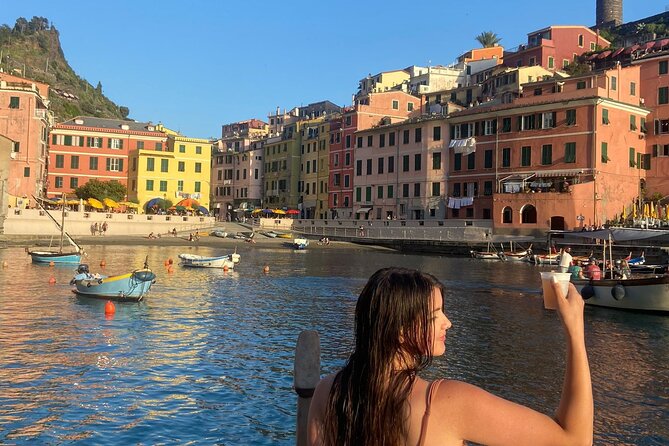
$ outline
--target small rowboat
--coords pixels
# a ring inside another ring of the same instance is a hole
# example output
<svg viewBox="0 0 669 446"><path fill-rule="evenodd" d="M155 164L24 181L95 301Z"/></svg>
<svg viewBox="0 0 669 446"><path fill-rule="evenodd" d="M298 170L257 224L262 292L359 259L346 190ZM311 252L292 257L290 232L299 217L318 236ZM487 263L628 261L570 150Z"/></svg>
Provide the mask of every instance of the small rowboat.
<svg viewBox="0 0 669 446"><path fill-rule="evenodd" d="M71 291L80 296L112 300L124 302L123 301L139 302L150 289L156 278L155 274L149 269L145 262L144 268L133 271L129 273L113 276L102 276L98 274L91 274L88 270L87 265L83 264L77 269L77 273L71 281L75 288Z"/></svg>
<svg viewBox="0 0 669 446"><path fill-rule="evenodd" d="M471 250L470 253L473 258L484 260L505 260L502 253L496 250L492 243L488 243L486 251Z"/></svg>
<svg viewBox="0 0 669 446"><path fill-rule="evenodd" d="M179 258L181 259L181 265L186 267L205 268L224 268L233 269L235 264L240 262L240 255L234 252L233 254L220 256L210 257L191 254L179 254Z"/></svg>
<svg viewBox="0 0 669 446"><path fill-rule="evenodd" d="M309 244L309 240L305 238L295 238L293 242L293 248L299 250L303 250L307 248Z"/></svg>

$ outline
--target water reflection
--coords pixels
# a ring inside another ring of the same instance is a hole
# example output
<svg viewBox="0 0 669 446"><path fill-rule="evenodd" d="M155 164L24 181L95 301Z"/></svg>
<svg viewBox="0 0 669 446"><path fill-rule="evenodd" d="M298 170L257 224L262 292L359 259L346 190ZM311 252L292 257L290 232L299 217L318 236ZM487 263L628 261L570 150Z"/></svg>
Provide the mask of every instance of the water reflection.
<svg viewBox="0 0 669 446"><path fill-rule="evenodd" d="M321 335L324 374L341 366L352 346L353 313L357 296L369 276L381 266L417 267L438 276L447 285L446 310L454 324L447 341L448 357L438 358L426 377L447 376L478 384L495 393L552 414L557 406L564 365L564 340L556 313L542 310L537 267L355 249L311 249L301 253L286 249L244 245L238 247L243 262L232 271L187 269L176 266L181 248L152 247L128 248L110 246L92 247L87 261L94 272L106 261L105 274L114 274L141 267L147 254L158 279L144 303L117 305L114 319L104 319L104 302L74 296L67 284L74 268L33 265L21 249L0 250L0 262L7 260L0 289L0 442L58 443L81 440L94 444L163 443L169 439L178 443L294 444L295 397L291 387L295 343L300 330L317 329ZM669 318L587 308L587 334L596 400L596 444L666 444L669 440L666 424L669 381L668 362ZM192 247L189 252L205 255L223 254L215 249ZM175 264L170 274L164 264L170 257ZM270 265L270 274L262 273L263 265ZM55 286L47 283L51 276L57 279Z"/></svg>

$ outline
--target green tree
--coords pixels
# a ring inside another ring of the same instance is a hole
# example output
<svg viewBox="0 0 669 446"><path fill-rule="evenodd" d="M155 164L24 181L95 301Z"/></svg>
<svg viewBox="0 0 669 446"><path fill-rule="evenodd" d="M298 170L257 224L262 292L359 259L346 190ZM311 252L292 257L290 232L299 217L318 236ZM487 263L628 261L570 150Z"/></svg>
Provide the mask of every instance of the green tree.
<svg viewBox="0 0 669 446"><path fill-rule="evenodd" d="M501 42L501 38L497 36L495 32L489 31L485 31L474 38L485 48L492 47Z"/></svg>
<svg viewBox="0 0 669 446"><path fill-rule="evenodd" d="M127 187L115 180L113 180L106 182L100 181L96 179L92 179L80 187L76 187L74 191L78 198L83 199L94 198L101 201L105 198L110 198L116 201L122 201L127 193Z"/></svg>
<svg viewBox="0 0 669 446"><path fill-rule="evenodd" d="M128 107L124 106L120 106L119 109L119 111L122 117L125 119L127 118L130 112Z"/></svg>

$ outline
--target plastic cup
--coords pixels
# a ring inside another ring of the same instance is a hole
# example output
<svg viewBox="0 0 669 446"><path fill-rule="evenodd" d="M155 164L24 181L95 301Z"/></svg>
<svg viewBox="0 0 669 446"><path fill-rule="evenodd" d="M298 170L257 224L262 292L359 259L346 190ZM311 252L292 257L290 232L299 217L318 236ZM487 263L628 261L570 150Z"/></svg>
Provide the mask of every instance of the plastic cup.
<svg viewBox="0 0 669 446"><path fill-rule="evenodd" d="M541 272L544 305L545 309L554 310L558 309L557 297L552 288L552 278L556 277L558 282L562 288L562 291L565 297L568 292L571 273L565 273L549 271L550 272Z"/></svg>

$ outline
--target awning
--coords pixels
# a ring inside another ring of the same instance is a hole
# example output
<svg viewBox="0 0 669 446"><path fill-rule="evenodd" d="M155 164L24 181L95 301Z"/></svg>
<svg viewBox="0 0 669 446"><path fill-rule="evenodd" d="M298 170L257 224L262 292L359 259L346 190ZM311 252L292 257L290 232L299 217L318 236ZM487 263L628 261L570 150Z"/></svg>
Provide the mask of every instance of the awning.
<svg viewBox="0 0 669 446"><path fill-rule="evenodd" d="M655 41L650 41L652 42L648 42L644 45L643 45L642 49L647 50L651 49L655 45Z"/></svg>
<svg viewBox="0 0 669 446"><path fill-rule="evenodd" d="M630 54L639 49L640 47L640 46L636 44L629 47L628 47L624 50L624 54Z"/></svg>
<svg viewBox="0 0 669 446"><path fill-rule="evenodd" d="M372 208L361 208L357 210L356 213L366 213L372 210Z"/></svg>
<svg viewBox="0 0 669 446"><path fill-rule="evenodd" d="M533 173L523 173L519 174L513 174L503 178L499 181L503 182L512 181L525 181L535 176L537 174Z"/></svg>
<svg viewBox="0 0 669 446"><path fill-rule="evenodd" d="M604 51L598 55L598 59L603 59L609 56L612 52L613 51L607 50L605 51Z"/></svg>
<svg viewBox="0 0 669 446"><path fill-rule="evenodd" d="M669 39L666 39L666 38L657 41L654 46L654 48L659 50L660 49L665 46L669 45Z"/></svg>
<svg viewBox="0 0 669 446"><path fill-rule="evenodd" d="M572 177L581 174L585 173L583 169L579 170L552 170L540 171L536 172L536 177Z"/></svg>
<svg viewBox="0 0 669 446"><path fill-rule="evenodd" d="M460 153L464 155L467 155L476 151L476 139L472 137L468 138L462 139L455 139L451 140L449 144L449 148L453 148L455 153Z"/></svg>
<svg viewBox="0 0 669 446"><path fill-rule="evenodd" d="M610 56L615 57L616 57L622 53L625 49L626 48L620 48L616 50L615 50L613 54Z"/></svg>

